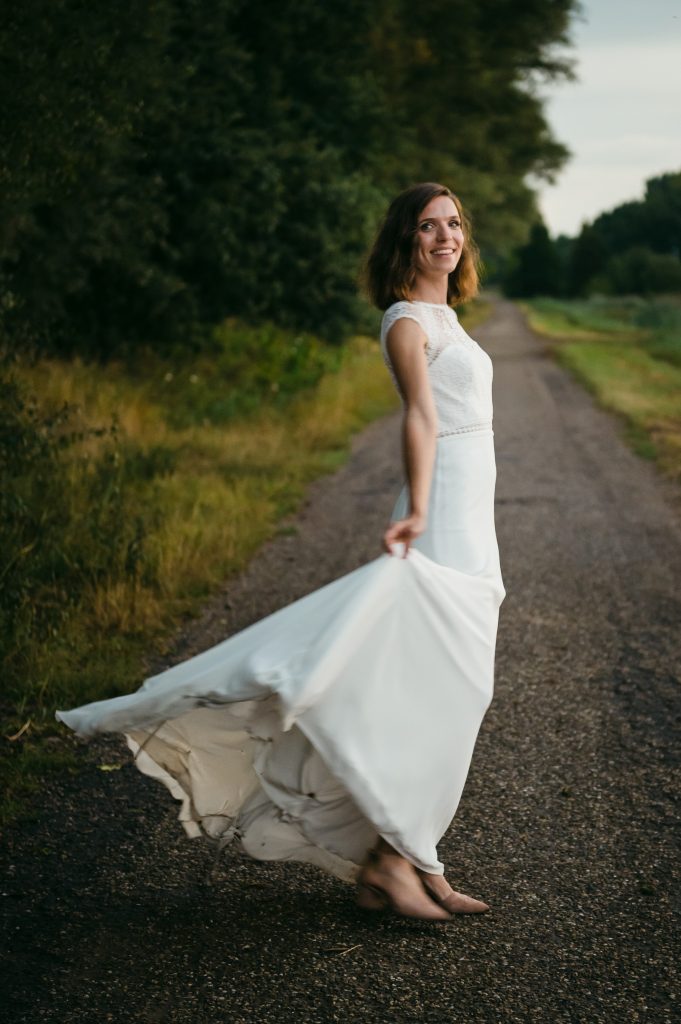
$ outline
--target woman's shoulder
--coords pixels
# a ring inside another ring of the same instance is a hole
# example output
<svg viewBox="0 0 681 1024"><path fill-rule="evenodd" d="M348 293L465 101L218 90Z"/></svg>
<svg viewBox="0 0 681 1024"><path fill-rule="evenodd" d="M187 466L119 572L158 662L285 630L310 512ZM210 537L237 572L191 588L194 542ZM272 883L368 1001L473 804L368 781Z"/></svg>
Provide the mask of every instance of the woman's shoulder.
<svg viewBox="0 0 681 1024"><path fill-rule="evenodd" d="M406 300L400 300L390 305L384 312L381 327L381 339L384 340L391 327L399 320L405 318L413 320L422 326L423 322L422 311L416 304Z"/></svg>
<svg viewBox="0 0 681 1024"><path fill-rule="evenodd" d="M417 315L417 304L408 300L399 300L394 302L386 308L383 314L384 318L389 317L393 317L396 315L401 315L410 314Z"/></svg>

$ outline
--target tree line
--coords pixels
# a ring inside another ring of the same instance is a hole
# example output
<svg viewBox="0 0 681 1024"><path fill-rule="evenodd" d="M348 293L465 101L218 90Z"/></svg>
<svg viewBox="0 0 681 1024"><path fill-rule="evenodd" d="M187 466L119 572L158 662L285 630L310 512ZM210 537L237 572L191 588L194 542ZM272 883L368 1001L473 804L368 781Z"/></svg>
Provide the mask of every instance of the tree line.
<svg viewBox="0 0 681 1024"><path fill-rule="evenodd" d="M494 268L524 239L538 212L527 175L552 180L568 155L548 127L535 81L571 75L564 49L576 0L330 0L121 0L113 5L97 0L29 0L8 7L0 27L2 106L0 110L0 342L4 349L82 354L101 359L142 344L160 350L201 344L208 329L229 317L316 332L335 342L356 327L363 314L356 281L367 245L389 198L414 180L441 180L458 192L471 212L487 263Z"/></svg>
<svg viewBox="0 0 681 1024"><path fill-rule="evenodd" d="M648 179L643 199L624 203L600 215L592 223L585 223L575 238L564 236L552 239L544 224L539 222L533 226L528 241L517 249L507 271L505 281L508 294L519 297L538 295L577 297L595 293L619 295L638 294L681 293L681 172L673 172Z"/></svg>

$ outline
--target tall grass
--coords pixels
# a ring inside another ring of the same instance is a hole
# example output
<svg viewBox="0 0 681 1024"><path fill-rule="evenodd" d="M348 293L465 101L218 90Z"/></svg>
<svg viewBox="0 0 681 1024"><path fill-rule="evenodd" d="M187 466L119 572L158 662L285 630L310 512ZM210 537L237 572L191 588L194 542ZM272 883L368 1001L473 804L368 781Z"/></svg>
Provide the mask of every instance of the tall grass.
<svg viewBox="0 0 681 1024"><path fill-rule="evenodd" d="M15 530L1 540L6 579L12 579L13 593L5 603L3 658L6 731L12 731L29 713L35 726L49 724L53 708L130 689L144 666L130 667L143 645L167 632L173 623L221 580L244 565L255 550L273 531L277 520L296 506L309 479L334 467L346 451L349 436L369 420L395 407L396 401L375 344L360 338L333 357L339 368L284 405L272 400L257 412L221 423L206 416L203 397L197 404L199 423L189 424L190 399L161 401L122 369L53 362L14 369L13 383L15 423L5 423L16 451L29 458L13 467L12 507L5 511ZM39 405L29 407L21 395L30 392L41 396Z"/></svg>

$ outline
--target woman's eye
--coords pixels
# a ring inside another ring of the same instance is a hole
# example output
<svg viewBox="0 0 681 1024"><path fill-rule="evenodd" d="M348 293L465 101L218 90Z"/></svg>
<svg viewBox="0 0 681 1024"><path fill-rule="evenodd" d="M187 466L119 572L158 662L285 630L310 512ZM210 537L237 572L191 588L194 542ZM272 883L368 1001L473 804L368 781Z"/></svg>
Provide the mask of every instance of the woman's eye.
<svg viewBox="0 0 681 1024"><path fill-rule="evenodd" d="M432 227L432 223L430 222L425 222L420 225L420 230L424 230L422 231L428 230Z"/></svg>

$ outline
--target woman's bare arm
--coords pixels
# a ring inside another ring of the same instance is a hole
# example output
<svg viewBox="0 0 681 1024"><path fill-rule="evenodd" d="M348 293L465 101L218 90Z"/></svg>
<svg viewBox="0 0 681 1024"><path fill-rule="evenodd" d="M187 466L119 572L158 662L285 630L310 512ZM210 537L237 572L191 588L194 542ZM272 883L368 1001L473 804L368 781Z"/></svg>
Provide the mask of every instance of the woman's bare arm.
<svg viewBox="0 0 681 1024"><path fill-rule="evenodd" d="M411 542L425 530L436 442L437 418L428 375L425 348L427 338L421 327L413 320L402 318L395 323L388 333L386 343L388 352L405 404L402 431L403 456L410 499L410 515L391 524L384 533L383 546L390 553L392 543L401 542L405 545L404 554L408 551Z"/></svg>

